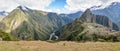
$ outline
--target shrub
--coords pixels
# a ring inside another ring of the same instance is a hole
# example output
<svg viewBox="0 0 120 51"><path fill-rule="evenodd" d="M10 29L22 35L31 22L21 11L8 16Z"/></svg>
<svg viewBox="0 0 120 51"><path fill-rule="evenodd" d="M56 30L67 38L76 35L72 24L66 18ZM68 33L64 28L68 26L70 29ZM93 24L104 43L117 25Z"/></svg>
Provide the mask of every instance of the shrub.
<svg viewBox="0 0 120 51"><path fill-rule="evenodd" d="M99 38L98 41L103 42L107 41L106 40Z"/></svg>
<svg viewBox="0 0 120 51"><path fill-rule="evenodd" d="M0 38L1 36L2 40L9 41L13 40L13 36L12 38L11 34L6 33L0 30Z"/></svg>

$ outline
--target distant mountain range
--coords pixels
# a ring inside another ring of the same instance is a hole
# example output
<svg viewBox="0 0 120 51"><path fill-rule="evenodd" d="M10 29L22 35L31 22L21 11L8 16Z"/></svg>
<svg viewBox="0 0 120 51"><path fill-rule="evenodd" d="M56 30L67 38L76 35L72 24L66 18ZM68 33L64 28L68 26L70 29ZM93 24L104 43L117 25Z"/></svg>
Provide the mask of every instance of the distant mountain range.
<svg viewBox="0 0 120 51"><path fill-rule="evenodd" d="M79 11L75 13L67 14L67 15L74 20L74 19L79 18L82 14L84 12L81 11Z"/></svg>
<svg viewBox="0 0 120 51"><path fill-rule="evenodd" d="M8 15L8 12L4 11L0 11L0 20L1 20L6 16Z"/></svg>
<svg viewBox="0 0 120 51"><path fill-rule="evenodd" d="M4 11L0 11L0 16L4 16L8 15L8 12Z"/></svg>

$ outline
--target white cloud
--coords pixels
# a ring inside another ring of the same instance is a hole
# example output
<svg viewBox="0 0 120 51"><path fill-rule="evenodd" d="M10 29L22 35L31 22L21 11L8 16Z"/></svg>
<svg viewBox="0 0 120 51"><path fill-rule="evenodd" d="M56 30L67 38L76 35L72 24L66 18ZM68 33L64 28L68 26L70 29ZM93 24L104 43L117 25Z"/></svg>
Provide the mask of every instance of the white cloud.
<svg viewBox="0 0 120 51"><path fill-rule="evenodd" d="M0 0L0 11L7 10L5 11L10 11L10 10L15 8L18 4L13 1L14 0L8 0L10 1L6 0Z"/></svg>
<svg viewBox="0 0 120 51"><path fill-rule="evenodd" d="M17 6L22 5L26 6L33 9L44 10L45 8L46 7L50 5L48 4L50 4L55 0L0 0L0 10L5 10L10 11L17 7Z"/></svg>
<svg viewBox="0 0 120 51"><path fill-rule="evenodd" d="M64 7L71 12L80 11L78 10L84 11L88 8L91 8L93 6L98 6L102 5L101 9L102 8L104 8L111 4L113 2L120 2L120 0L66 0L67 3Z"/></svg>
<svg viewBox="0 0 120 51"><path fill-rule="evenodd" d="M58 13L59 14L64 13L68 13L70 11L68 11L64 8L60 9L56 8L52 8L44 10L45 11Z"/></svg>
<svg viewBox="0 0 120 51"><path fill-rule="evenodd" d="M55 0L35 0L37 1L33 0L21 0L23 1L19 0L14 0L21 5L23 5L29 7L33 9L45 9L45 7L49 6L52 2L53 1Z"/></svg>
<svg viewBox="0 0 120 51"><path fill-rule="evenodd" d="M101 9L102 8L104 8L111 4L113 2L120 2L120 0L66 0L66 4L67 3L64 7L63 9L55 9L57 8L45 9L45 8L51 4L54 0L36 0L38 1L32 0L0 0L0 11L4 11L3 10L7 11L11 11L17 7L17 6L22 5L26 6L32 9L36 9L41 10L52 12L63 13L69 13L78 11L82 10L81 11L87 10L85 9L90 8L93 6L97 6L102 5Z"/></svg>

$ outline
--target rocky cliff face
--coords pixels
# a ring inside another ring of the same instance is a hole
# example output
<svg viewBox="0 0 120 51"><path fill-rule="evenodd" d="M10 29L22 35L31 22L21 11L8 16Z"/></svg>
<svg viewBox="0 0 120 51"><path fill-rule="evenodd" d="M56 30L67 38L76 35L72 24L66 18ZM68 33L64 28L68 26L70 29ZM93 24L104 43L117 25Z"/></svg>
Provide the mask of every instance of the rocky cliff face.
<svg viewBox="0 0 120 51"><path fill-rule="evenodd" d="M92 14L92 12L88 9L87 9L80 18L80 19L82 22L93 23L101 24L102 25L112 29L113 30L117 30L118 32L119 28L115 23L114 23L106 16L98 15Z"/></svg>

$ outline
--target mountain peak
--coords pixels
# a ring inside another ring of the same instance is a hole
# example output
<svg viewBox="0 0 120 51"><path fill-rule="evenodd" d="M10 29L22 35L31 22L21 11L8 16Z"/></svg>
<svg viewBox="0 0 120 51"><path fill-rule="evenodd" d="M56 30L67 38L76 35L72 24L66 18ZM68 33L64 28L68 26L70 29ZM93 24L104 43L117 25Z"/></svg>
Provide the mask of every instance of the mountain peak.
<svg viewBox="0 0 120 51"><path fill-rule="evenodd" d="M89 10L91 9L87 9L82 15L81 18L80 16L81 21L86 22L91 22L92 20L91 19L96 16L94 15L93 15L91 11Z"/></svg>
<svg viewBox="0 0 120 51"><path fill-rule="evenodd" d="M89 9L88 9L83 13L88 14L92 14L91 10Z"/></svg>
<svg viewBox="0 0 120 51"><path fill-rule="evenodd" d="M120 2L112 2L114 3L110 4L115 6L116 5L120 5Z"/></svg>
<svg viewBox="0 0 120 51"><path fill-rule="evenodd" d="M26 11L30 10L28 7L24 6L18 6L17 8L21 10Z"/></svg>
<svg viewBox="0 0 120 51"><path fill-rule="evenodd" d="M109 7L106 8L115 8L115 10L119 8L120 8L120 2L114 2L110 4Z"/></svg>
<svg viewBox="0 0 120 51"><path fill-rule="evenodd" d="M92 16L92 13L90 9L88 9L82 14L84 15L88 15L89 18L91 14Z"/></svg>

